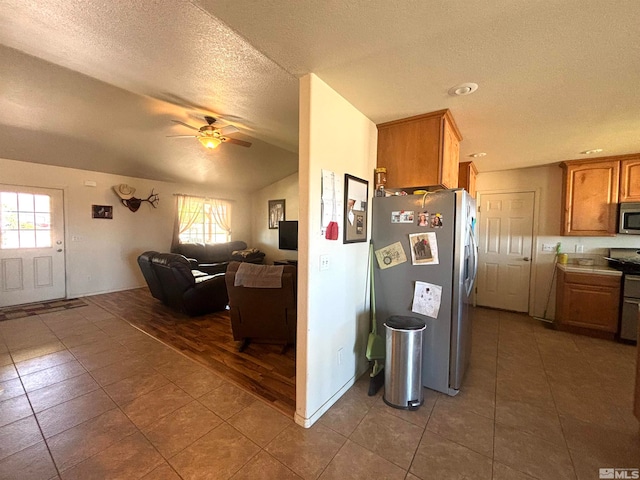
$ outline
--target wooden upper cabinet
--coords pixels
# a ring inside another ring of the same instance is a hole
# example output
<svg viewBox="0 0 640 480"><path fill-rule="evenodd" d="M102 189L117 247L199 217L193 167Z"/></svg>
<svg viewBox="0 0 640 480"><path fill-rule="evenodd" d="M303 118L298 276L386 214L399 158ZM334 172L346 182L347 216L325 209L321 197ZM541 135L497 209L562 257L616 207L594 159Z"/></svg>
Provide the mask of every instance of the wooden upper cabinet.
<svg viewBox="0 0 640 480"><path fill-rule="evenodd" d="M560 165L563 169L563 189L564 203L562 211L562 219L563 235L584 236L612 236L616 234L616 227L620 162L615 160L600 159L596 161L576 161L564 162Z"/></svg>
<svg viewBox="0 0 640 480"><path fill-rule="evenodd" d="M640 155L627 158L621 161L620 199L620 202L640 202Z"/></svg>
<svg viewBox="0 0 640 480"><path fill-rule="evenodd" d="M461 162L459 165L458 183L458 187L467 190L472 197L476 198L476 184L477 170L473 162Z"/></svg>
<svg viewBox="0 0 640 480"><path fill-rule="evenodd" d="M421 115L385 123L378 125L378 148L377 167L387 167L387 188L393 189L438 186L455 189L458 185L459 144L462 139L449 109Z"/></svg>

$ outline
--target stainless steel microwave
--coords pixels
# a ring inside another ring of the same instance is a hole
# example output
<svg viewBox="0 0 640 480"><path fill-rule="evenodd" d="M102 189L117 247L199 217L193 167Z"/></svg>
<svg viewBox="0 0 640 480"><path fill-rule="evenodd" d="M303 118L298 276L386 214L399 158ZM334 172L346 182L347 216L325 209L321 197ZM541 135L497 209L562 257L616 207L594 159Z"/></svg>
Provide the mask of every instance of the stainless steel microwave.
<svg viewBox="0 0 640 480"><path fill-rule="evenodd" d="M618 234L635 234L640 235L640 203L621 203L619 213L619 221Z"/></svg>

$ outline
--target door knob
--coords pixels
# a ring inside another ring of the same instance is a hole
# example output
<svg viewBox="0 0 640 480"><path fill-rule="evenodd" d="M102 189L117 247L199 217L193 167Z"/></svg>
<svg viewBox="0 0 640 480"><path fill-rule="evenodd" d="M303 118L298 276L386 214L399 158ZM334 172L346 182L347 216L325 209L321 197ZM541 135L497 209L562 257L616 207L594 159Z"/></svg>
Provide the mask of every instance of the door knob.
<svg viewBox="0 0 640 480"><path fill-rule="evenodd" d="M57 252L61 252L64 250L61 249L57 249Z"/></svg>
<svg viewBox="0 0 640 480"><path fill-rule="evenodd" d="M524 257L523 260L527 262L529 261L529 257Z"/></svg>

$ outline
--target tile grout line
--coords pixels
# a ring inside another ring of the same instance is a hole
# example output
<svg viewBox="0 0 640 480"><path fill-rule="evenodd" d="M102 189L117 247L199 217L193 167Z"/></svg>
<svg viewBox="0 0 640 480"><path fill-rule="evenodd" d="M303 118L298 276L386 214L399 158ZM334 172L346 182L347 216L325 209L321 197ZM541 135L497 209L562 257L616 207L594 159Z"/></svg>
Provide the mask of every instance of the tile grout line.
<svg viewBox="0 0 640 480"><path fill-rule="evenodd" d="M25 397L27 400L31 409L32 414L42 438L42 441L47 450L49 457L58 477L58 478L62 478L61 473L51 451L48 443L39 420L33 407L33 405L23 382L22 377L19 372L14 361L13 356L9 350L9 352L15 369L23 389ZM51 329L40 319L40 320L51 332ZM31 444L29 447L24 447L26 448L19 451L22 451L32 446Z"/></svg>
<svg viewBox="0 0 640 480"><path fill-rule="evenodd" d="M547 367L547 365L544 361L543 356L540 350L540 346L538 336L534 333L534 337L536 344L536 349L540 357L542 363L542 367L545 375L545 379L553 400L555 412L559 422L565 447L570 459L573 472L573 478L577 479L576 467L573 456L569 447L566 437L565 433L565 429L560 419L560 412L558 411L558 407L556 397L549 381L549 373ZM573 338L571 341L573 342Z"/></svg>

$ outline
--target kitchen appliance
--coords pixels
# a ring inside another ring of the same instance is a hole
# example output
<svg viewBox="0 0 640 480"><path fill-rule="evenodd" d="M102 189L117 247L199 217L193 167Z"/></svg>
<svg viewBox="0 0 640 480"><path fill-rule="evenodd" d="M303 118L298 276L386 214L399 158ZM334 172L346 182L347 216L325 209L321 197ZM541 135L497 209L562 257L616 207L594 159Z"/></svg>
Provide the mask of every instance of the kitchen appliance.
<svg viewBox="0 0 640 480"><path fill-rule="evenodd" d="M463 189L438 191L424 195L373 197L373 210L372 237L377 260L375 269L376 307L379 329L388 317L395 315L413 316L426 322L423 345L422 385L453 396L458 393L469 361L471 345L471 325L469 309L477 268L477 244L475 236L476 201ZM431 286L423 291L424 297L414 295L417 281ZM402 254L391 246L400 243L407 261L400 262ZM425 307L417 309L427 314L417 313L411 308L416 303Z"/></svg>
<svg viewBox="0 0 640 480"><path fill-rule="evenodd" d="M637 342L638 317L640 301L640 250L627 248L612 248L607 259L611 267L623 272L622 283L623 281L622 306L620 310L620 320L619 337L622 341Z"/></svg>
<svg viewBox="0 0 640 480"><path fill-rule="evenodd" d="M640 203L621 203L619 209L619 221L618 234L635 234L640 235Z"/></svg>

